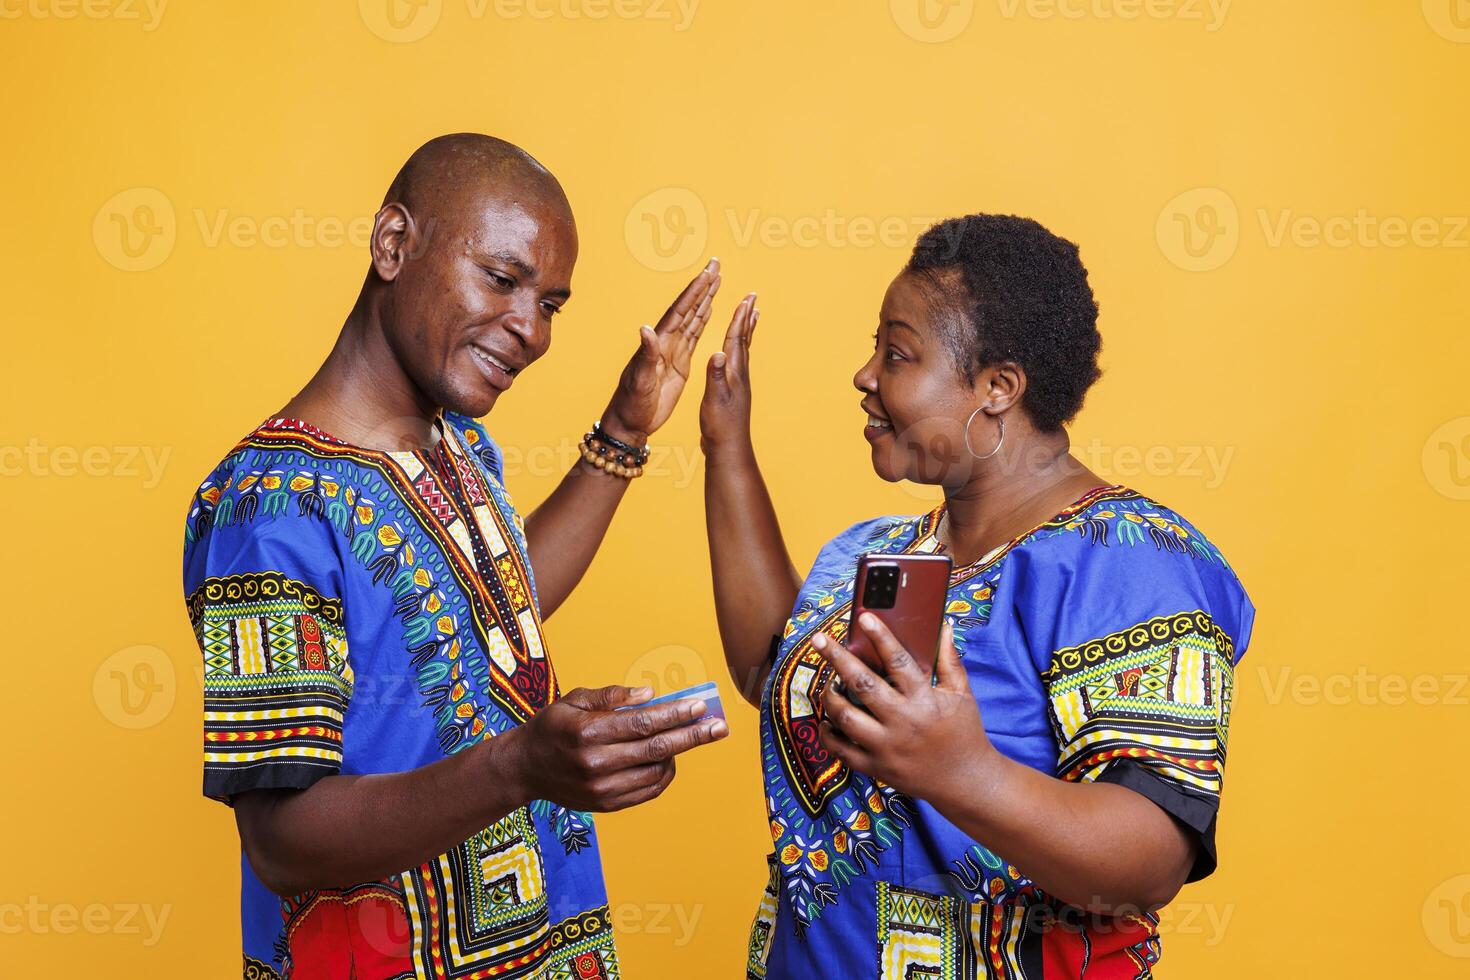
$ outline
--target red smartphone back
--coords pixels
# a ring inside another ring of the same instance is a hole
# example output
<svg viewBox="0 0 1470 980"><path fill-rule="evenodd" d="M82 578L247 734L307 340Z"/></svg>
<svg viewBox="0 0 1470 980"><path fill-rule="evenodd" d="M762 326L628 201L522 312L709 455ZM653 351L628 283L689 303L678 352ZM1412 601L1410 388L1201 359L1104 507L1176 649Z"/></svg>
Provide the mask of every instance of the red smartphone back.
<svg viewBox="0 0 1470 980"><path fill-rule="evenodd" d="M933 671L952 566L950 557L943 555L863 555L859 561L846 646L878 672L884 672L881 660L856 622L863 612L870 612L886 625L924 671Z"/></svg>

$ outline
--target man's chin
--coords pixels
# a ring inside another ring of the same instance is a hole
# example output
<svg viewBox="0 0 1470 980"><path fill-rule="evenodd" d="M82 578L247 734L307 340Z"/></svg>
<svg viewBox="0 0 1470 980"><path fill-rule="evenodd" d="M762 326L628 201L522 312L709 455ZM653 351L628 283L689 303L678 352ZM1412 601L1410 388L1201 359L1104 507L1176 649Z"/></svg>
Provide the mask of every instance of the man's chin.
<svg viewBox="0 0 1470 980"><path fill-rule="evenodd" d="M472 389L450 390L441 400L442 407L447 411L469 418L478 418L489 414L504 392L487 386L476 386Z"/></svg>

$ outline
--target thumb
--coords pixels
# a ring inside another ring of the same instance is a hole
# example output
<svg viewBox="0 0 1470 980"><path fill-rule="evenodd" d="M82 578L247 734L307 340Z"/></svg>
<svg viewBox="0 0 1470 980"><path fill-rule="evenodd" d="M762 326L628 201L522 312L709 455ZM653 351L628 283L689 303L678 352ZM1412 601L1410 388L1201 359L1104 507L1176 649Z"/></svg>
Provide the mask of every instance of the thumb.
<svg viewBox="0 0 1470 980"><path fill-rule="evenodd" d="M659 356L657 333L649 325L643 325L640 330L640 353L645 362L656 363Z"/></svg>
<svg viewBox="0 0 1470 980"><path fill-rule="evenodd" d="M708 362L707 376L710 381L722 382L725 378L727 358L723 351L717 351L711 357Z"/></svg>

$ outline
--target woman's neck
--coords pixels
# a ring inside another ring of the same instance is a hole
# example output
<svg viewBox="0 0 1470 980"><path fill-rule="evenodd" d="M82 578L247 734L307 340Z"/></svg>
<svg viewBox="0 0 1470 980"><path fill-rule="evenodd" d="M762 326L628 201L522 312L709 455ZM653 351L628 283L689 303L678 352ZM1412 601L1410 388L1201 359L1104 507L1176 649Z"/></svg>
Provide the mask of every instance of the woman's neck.
<svg viewBox="0 0 1470 980"><path fill-rule="evenodd" d="M1007 452L993 459L976 463L976 473L961 487L945 490L946 514L940 537L958 565L970 564L1047 520L1104 482L1069 454L1070 443L1064 430L1053 434L1032 432L1014 442Z"/></svg>

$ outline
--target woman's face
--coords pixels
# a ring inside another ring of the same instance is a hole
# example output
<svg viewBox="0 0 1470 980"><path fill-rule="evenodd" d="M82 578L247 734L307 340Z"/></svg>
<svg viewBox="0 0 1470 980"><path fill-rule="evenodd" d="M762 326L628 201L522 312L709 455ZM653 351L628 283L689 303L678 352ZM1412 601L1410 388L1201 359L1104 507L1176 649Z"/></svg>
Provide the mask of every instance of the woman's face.
<svg viewBox="0 0 1470 980"><path fill-rule="evenodd" d="M864 395L861 404L866 416L865 434L871 445L873 466L878 476L890 482L905 480L948 487L964 485L970 474L972 457L965 447L964 434L968 417L982 401L975 388L965 383L942 331L957 328L943 319L958 316L939 301L933 284L904 272L891 283L881 307L874 353L854 377L854 384ZM985 452L990 428L979 418L973 427L978 452ZM957 329L973 329L966 323Z"/></svg>

